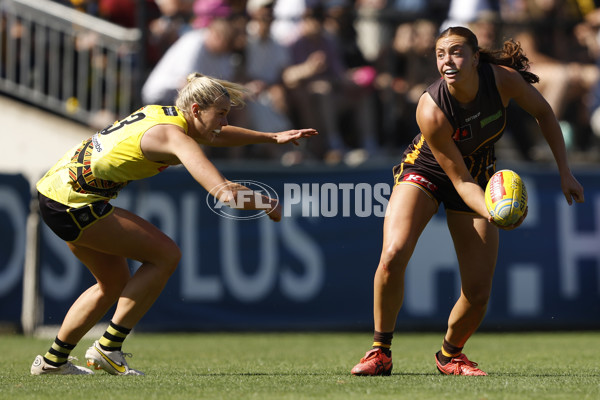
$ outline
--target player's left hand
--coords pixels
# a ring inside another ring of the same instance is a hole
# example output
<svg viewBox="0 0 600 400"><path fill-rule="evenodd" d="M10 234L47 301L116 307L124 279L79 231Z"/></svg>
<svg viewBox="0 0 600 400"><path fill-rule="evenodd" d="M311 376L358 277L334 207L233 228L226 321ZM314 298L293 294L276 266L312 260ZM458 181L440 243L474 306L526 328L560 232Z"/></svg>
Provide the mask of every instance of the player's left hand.
<svg viewBox="0 0 600 400"><path fill-rule="evenodd" d="M276 133L275 136L276 143L283 144L291 142L295 145L299 145L298 139L307 138L313 136L318 135L318 131L311 128L306 129L290 130Z"/></svg>
<svg viewBox="0 0 600 400"><path fill-rule="evenodd" d="M527 206L521 218L515 223L511 225L506 226L500 225L494 221L492 217L490 216L488 220L491 223L497 227L504 230L511 230L515 229L521 225L525 219L528 213L528 208Z"/></svg>
<svg viewBox="0 0 600 400"><path fill-rule="evenodd" d="M272 207L267 213L268 217L275 222L279 222L281 220L282 214L281 210L281 206L279 202L276 202Z"/></svg>
<svg viewBox="0 0 600 400"><path fill-rule="evenodd" d="M563 193L569 205L572 205L573 200L578 203L584 203L584 191L582 186L573 175L569 173L564 176L561 176L561 185Z"/></svg>

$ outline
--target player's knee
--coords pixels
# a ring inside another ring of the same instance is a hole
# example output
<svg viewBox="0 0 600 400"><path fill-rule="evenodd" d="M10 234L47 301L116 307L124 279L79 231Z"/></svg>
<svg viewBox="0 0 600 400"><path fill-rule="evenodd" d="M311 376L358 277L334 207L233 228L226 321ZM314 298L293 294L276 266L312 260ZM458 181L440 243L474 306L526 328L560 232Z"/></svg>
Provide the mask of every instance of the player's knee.
<svg viewBox="0 0 600 400"><path fill-rule="evenodd" d="M160 264L166 274L169 276L174 273L181 259L182 254L180 249L175 242L171 241L171 242L167 244L161 253L162 254Z"/></svg>
<svg viewBox="0 0 600 400"><path fill-rule="evenodd" d="M463 294L468 301L471 307L478 307L486 310L489 301L490 295L490 291L484 288L478 288L480 289L471 290Z"/></svg>
<svg viewBox="0 0 600 400"><path fill-rule="evenodd" d="M412 254L413 247L405 243L393 243L383 248L381 256L380 264L384 271L389 273L394 272L403 272Z"/></svg>
<svg viewBox="0 0 600 400"><path fill-rule="evenodd" d="M131 277L128 272L126 273L120 273L113 275L109 281L102 282L98 284L98 289L99 287L101 297L107 302L111 304L115 302L119 298L121 294L128 282Z"/></svg>

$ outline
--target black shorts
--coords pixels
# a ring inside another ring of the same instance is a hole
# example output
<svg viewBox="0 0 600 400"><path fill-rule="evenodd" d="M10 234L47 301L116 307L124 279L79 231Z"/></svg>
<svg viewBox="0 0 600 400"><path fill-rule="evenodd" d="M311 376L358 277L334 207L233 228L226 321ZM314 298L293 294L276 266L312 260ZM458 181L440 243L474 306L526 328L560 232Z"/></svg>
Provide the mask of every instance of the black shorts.
<svg viewBox="0 0 600 400"><path fill-rule="evenodd" d="M440 173L431 169L417 166L413 164L403 163L395 166L393 170L394 178L394 186L401 184L411 184L421 189L431 198L435 201L438 206L442 203L445 209L460 212L475 213L464 201L460 196L449 178L444 173ZM493 164L486 173L479 174L474 178L477 184L485 190L486 185L495 166Z"/></svg>
<svg viewBox="0 0 600 400"><path fill-rule="evenodd" d="M38 193L39 205L40 213L44 221L53 232L62 239L69 242L77 240L80 236L83 230L99 220L111 214L114 208L108 201L100 201L76 208L72 208L48 198L40 193Z"/></svg>

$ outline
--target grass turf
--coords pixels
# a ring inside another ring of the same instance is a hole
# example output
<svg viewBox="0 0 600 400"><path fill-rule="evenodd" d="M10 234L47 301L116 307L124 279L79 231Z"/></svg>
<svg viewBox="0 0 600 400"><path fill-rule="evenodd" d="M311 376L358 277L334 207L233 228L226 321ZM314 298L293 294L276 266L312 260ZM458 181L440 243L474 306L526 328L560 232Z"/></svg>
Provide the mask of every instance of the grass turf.
<svg viewBox="0 0 600 400"><path fill-rule="evenodd" d="M37 339L14 335L0 335L0 397L13 400L58 398L69 399L261 399L370 399L511 399L600 399L600 332L575 332L566 333L476 333L464 351L490 375L486 377L460 377L439 375L435 367L433 356L441 343L441 334L397 333L394 342L394 369L391 377L353 377L348 372L370 346L370 333L222 333L160 334L137 333L128 338L124 350L135 356L128 360L131 367L145 371L146 377L126 377L112 376L100 371L93 376L30 376L29 369L36 354L44 354L52 339ZM93 340L84 339L72 353L79 358L78 364L85 365L84 352Z"/></svg>

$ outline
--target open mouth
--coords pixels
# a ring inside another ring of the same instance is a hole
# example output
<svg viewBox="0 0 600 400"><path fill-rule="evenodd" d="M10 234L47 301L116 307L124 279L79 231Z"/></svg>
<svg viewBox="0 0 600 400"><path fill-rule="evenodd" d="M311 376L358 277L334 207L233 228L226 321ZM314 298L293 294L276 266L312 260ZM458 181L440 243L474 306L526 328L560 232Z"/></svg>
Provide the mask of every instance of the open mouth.
<svg viewBox="0 0 600 400"><path fill-rule="evenodd" d="M218 134L222 131L219 129L214 129L212 132L215 134Z"/></svg>
<svg viewBox="0 0 600 400"><path fill-rule="evenodd" d="M456 69L449 69L444 71L444 75L448 77L452 77L456 75L458 72L458 70Z"/></svg>

